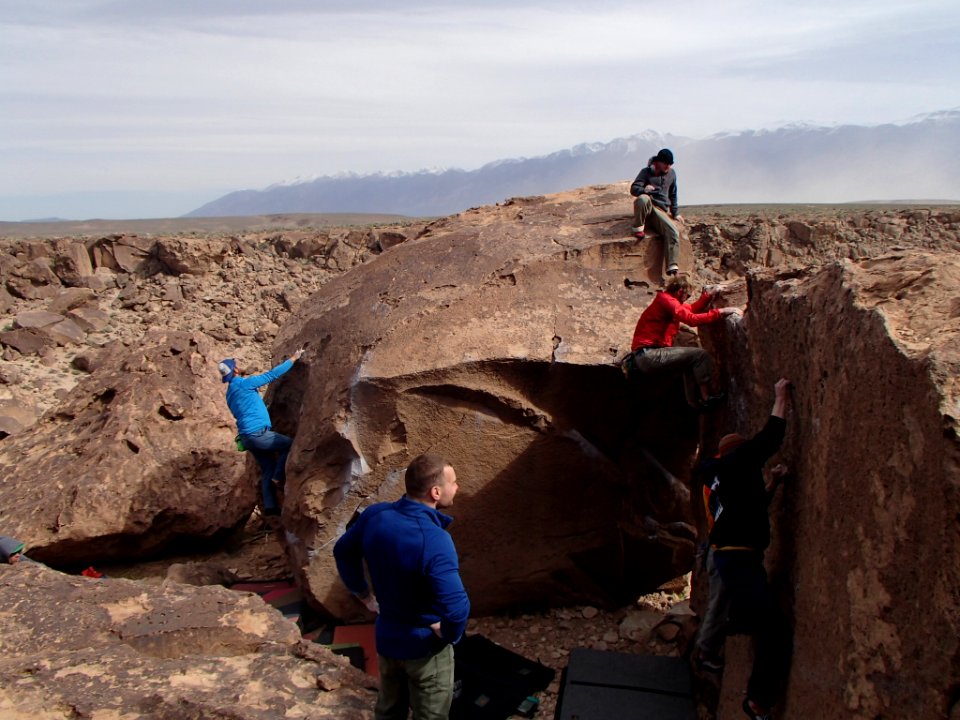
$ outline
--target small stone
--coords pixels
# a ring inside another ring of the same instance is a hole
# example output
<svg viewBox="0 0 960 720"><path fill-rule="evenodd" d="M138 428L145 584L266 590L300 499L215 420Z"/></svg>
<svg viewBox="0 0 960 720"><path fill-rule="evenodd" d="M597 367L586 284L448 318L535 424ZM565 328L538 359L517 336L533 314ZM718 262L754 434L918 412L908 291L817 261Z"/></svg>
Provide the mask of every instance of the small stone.
<svg viewBox="0 0 960 720"><path fill-rule="evenodd" d="M587 606L583 608L581 615L586 619L592 619L596 617L599 613L598 609L592 606Z"/></svg>
<svg viewBox="0 0 960 720"><path fill-rule="evenodd" d="M606 643L611 644L615 644L621 639L618 633L613 631L609 631L604 634L602 639Z"/></svg>
<svg viewBox="0 0 960 720"><path fill-rule="evenodd" d="M319 689L326 692L334 691L340 688L343 684L337 679L327 675L318 675L316 682Z"/></svg>
<svg viewBox="0 0 960 720"><path fill-rule="evenodd" d="M663 641L671 643L676 641L680 631L680 629L675 623L664 623L656 628L657 637Z"/></svg>
<svg viewBox="0 0 960 720"><path fill-rule="evenodd" d="M592 646L592 650L603 651L607 651L608 647L607 643L603 641L596 641Z"/></svg>

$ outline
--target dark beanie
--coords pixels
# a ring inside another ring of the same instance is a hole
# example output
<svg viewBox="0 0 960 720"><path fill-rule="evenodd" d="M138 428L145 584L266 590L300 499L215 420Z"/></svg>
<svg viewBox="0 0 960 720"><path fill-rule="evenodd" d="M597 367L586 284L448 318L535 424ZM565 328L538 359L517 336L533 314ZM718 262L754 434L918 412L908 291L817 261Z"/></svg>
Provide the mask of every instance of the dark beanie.
<svg viewBox="0 0 960 720"><path fill-rule="evenodd" d="M654 160L660 161L666 164L670 165L674 165L674 157L672 152L670 149L664 148L659 151Z"/></svg>

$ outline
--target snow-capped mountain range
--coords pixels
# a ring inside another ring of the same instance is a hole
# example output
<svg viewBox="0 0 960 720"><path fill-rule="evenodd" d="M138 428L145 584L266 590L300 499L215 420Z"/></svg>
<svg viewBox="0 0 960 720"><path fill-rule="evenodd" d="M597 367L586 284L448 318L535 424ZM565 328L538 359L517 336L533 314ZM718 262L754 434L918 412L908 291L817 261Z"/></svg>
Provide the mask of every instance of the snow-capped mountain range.
<svg viewBox="0 0 960 720"><path fill-rule="evenodd" d="M193 217L308 212L387 213L415 216L444 215L515 196L543 194L588 185L632 179L661 146L674 150L681 205L720 203L817 203L922 199L933 200L960 200L960 108L913 118L904 122L870 126L846 125L818 126L794 122L770 129L718 133L701 140L650 131L604 143L585 143L540 157L496 160L475 170L444 169L366 174L343 173L278 183L262 190L246 190L230 193L187 214Z"/></svg>

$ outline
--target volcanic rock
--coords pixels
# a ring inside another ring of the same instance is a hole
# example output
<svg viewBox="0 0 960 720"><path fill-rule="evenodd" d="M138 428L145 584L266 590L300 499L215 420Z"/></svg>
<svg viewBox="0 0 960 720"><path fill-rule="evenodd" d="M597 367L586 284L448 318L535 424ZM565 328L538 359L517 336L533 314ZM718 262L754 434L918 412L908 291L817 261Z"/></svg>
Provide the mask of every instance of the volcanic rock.
<svg viewBox="0 0 960 720"><path fill-rule="evenodd" d="M104 267L114 271L122 271L128 273L142 273L147 274L160 268L153 255L154 243L152 239L139 237L134 235L128 236L117 235L107 238L102 238L95 243L92 250L96 267Z"/></svg>
<svg viewBox="0 0 960 720"><path fill-rule="evenodd" d="M15 305L15 300L4 285L0 285L0 314L4 314L10 311Z"/></svg>
<svg viewBox="0 0 960 720"><path fill-rule="evenodd" d="M245 520L255 503L254 483L244 481L244 457L232 447L233 425L216 378L215 365L221 355L207 337L198 334L150 332L133 349L115 345L103 351L104 363L77 385L61 405L32 428L5 441L0 452L0 528L28 542L38 560L61 564L145 555L175 543L217 537Z"/></svg>
<svg viewBox="0 0 960 720"><path fill-rule="evenodd" d="M39 329L59 323L65 319L63 315L56 313L39 310L31 310L18 313L15 319L15 323L18 328L29 329Z"/></svg>
<svg viewBox="0 0 960 720"><path fill-rule="evenodd" d="M753 433L760 429L771 407L773 382L781 375L793 381L794 408L788 419L788 436L780 458L794 471L770 509L774 541L766 556L771 579L795 631L790 686L777 718L845 717L940 718L956 697L960 659L960 544L956 540L960 501L960 325L960 262L955 253L926 253L914 250L868 260L831 264L821 271L763 272L749 277L750 306L742 323L729 333L705 333L726 361L733 412L716 426L713 441L725 432ZM728 643L720 717L737 717L749 661L745 643Z"/></svg>
<svg viewBox="0 0 960 720"><path fill-rule="evenodd" d="M21 397L15 396L9 399L0 400L0 437L5 437L16 434L35 423L37 419L37 409Z"/></svg>
<svg viewBox="0 0 960 720"><path fill-rule="evenodd" d="M218 563L204 562L190 562L188 563L174 563L168 567L166 577L168 581L199 586L212 585L222 585L227 587L239 581L238 575Z"/></svg>
<svg viewBox="0 0 960 720"><path fill-rule="evenodd" d="M85 341L86 337L85 331L76 323L70 319L65 319L57 323L42 328L41 331L59 345L77 344L81 344Z"/></svg>
<svg viewBox="0 0 960 720"><path fill-rule="evenodd" d="M64 717L64 707L74 717L135 717L150 720L263 720L280 717L357 720L370 719L375 698L370 679L325 648L300 640L298 628L255 595L214 587L193 587L170 582L155 588L134 581L67 576L37 564L0 565L0 604L4 609L4 631L0 636L0 716L13 719ZM326 689L317 688L320 677Z"/></svg>
<svg viewBox="0 0 960 720"><path fill-rule="evenodd" d="M93 267L90 254L83 242L60 240L55 243L55 254L51 269L64 285L73 286L78 285L93 274Z"/></svg>
<svg viewBox="0 0 960 720"><path fill-rule="evenodd" d="M64 290L51 300L46 308L49 312L63 315L68 311L88 305L96 303L97 296L90 288L79 288L73 287Z"/></svg>
<svg viewBox="0 0 960 720"><path fill-rule="evenodd" d="M299 431L288 465L287 500L289 527L299 540L292 550L315 599L334 615L356 616L359 606L338 581L328 548L359 505L396 499L402 492L402 470L411 457L429 449L447 455L461 477L452 532L462 560L462 573L477 613L529 602L616 604L685 572L693 555L693 531L675 534L673 528L692 521L685 482L696 446L697 417L686 409L679 381L637 386L642 397L632 397L615 359L627 352L637 316L650 301L662 267L660 242L632 238L628 204L620 192L579 193L522 201L470 213L436 224L424 237L403 244L324 286L278 335L278 358L305 344L306 358L278 382L272 397L275 423L281 431ZM693 253L685 242L682 259L689 267Z"/></svg>
<svg viewBox="0 0 960 720"><path fill-rule="evenodd" d="M158 259L171 274L178 275L183 274L200 275L220 267L229 247L226 242L211 239L161 238L156 243L156 250Z"/></svg>
<svg viewBox="0 0 960 720"><path fill-rule="evenodd" d="M67 317L83 329L89 332L99 332L104 330L110 326L111 320L109 313L98 308L92 307L79 307L67 312Z"/></svg>
<svg viewBox="0 0 960 720"><path fill-rule="evenodd" d="M46 348L54 343L48 336L37 330L31 329L16 329L10 331L0 332L0 344L14 349L18 352L24 355L38 355Z"/></svg>

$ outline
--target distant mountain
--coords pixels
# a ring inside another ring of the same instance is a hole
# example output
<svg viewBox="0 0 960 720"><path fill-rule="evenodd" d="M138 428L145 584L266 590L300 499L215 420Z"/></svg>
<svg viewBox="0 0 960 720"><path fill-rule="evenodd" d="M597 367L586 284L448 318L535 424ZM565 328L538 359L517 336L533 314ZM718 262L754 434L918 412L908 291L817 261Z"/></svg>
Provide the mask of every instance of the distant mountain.
<svg viewBox="0 0 960 720"><path fill-rule="evenodd" d="M650 132L605 143L585 144L540 157L500 160L471 171L455 169L401 173L331 176L230 193L189 213L186 217L201 217L306 212L394 213L415 216L445 215L515 196L544 194L582 186L632 179L660 147L671 147L675 153L681 204L738 203L796 203L876 201L930 197L960 199L960 108L920 117L904 123L873 126L831 126L789 125L775 129L716 134L702 140Z"/></svg>

